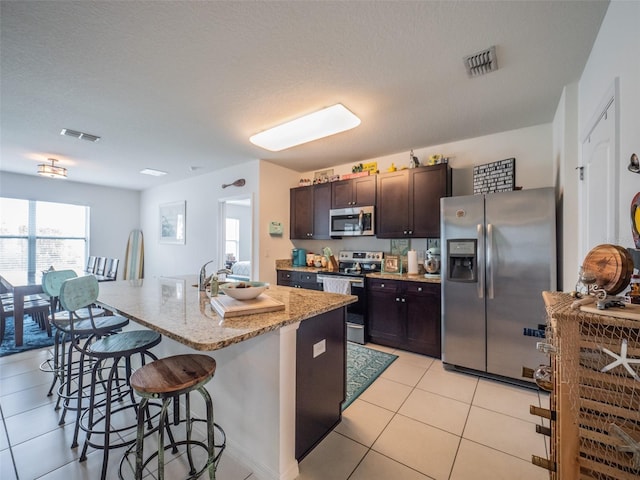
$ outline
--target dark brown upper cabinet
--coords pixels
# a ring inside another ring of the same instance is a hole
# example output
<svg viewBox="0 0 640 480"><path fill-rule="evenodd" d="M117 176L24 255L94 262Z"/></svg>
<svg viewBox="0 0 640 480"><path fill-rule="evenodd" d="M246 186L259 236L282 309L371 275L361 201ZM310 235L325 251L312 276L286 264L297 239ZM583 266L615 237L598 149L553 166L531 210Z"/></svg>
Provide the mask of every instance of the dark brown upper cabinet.
<svg viewBox="0 0 640 480"><path fill-rule="evenodd" d="M290 191L290 239L329 239L329 212L331 205L331 183L323 183L304 187L292 188Z"/></svg>
<svg viewBox="0 0 640 480"><path fill-rule="evenodd" d="M376 175L369 176L339 181L331 183L331 207L333 209L375 205L376 201Z"/></svg>
<svg viewBox="0 0 640 480"><path fill-rule="evenodd" d="M440 197L451 196L451 170L447 163L433 166L421 167L377 175L377 222L376 235L380 238L436 238L440 236Z"/></svg>

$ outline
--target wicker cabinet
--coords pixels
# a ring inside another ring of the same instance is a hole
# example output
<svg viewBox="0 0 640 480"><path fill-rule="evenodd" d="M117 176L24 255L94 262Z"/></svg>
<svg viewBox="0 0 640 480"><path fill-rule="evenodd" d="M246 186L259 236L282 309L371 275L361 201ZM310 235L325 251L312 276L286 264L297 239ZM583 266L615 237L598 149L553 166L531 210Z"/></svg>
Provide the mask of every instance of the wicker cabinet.
<svg viewBox="0 0 640 480"><path fill-rule="evenodd" d="M588 479L611 480L628 480L640 478L640 321L587 312L570 308L573 300L568 294L544 291L543 296L549 313L547 343L551 358L554 388L550 398L551 436L551 451L548 465L552 480L584 480ZM545 463L535 457L535 464Z"/></svg>

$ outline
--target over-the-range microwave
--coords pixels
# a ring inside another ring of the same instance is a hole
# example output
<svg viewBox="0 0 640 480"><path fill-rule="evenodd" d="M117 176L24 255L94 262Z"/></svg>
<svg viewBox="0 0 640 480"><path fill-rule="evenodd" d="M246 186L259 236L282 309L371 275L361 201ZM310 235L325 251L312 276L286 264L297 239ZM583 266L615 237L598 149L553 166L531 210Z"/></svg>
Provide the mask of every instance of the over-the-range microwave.
<svg viewBox="0 0 640 480"><path fill-rule="evenodd" d="M354 207L339 209L330 209L330 236L366 236L375 234L375 224L374 206L365 206L361 207Z"/></svg>

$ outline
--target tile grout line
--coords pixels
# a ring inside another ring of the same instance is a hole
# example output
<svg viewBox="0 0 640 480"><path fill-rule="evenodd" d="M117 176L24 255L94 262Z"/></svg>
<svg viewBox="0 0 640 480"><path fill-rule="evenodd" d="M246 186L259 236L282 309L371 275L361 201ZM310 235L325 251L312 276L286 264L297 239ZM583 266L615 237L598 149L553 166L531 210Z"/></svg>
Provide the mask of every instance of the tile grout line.
<svg viewBox="0 0 640 480"><path fill-rule="evenodd" d="M399 413L399 411L411 395L416 389L418 384L426 374L427 372L432 366L434 362L432 361L425 370L425 371L411 388L411 390L403 402L399 405L397 410L395 411L388 410L383 407L377 406L394 413L376 438L372 441L371 446L367 446L339 432L335 432L344 437L368 448L363 456L351 472L347 477L346 480L350 479L364 460L368 454L372 451L384 457L424 476L431 479L432 477L412 467L373 449L373 446L396 416L401 416L407 418ZM376 405L365 400L361 400L372 405ZM393 381L396 383L403 385L402 383ZM392 381L390 378L386 380Z"/></svg>
<svg viewBox="0 0 640 480"><path fill-rule="evenodd" d="M460 449L465 430L471 413L471 409L474 405L473 404L479 385L479 381L477 381L474 390L469 406L463 427L461 433L459 437L458 445L455 452L452 465L449 474L448 479L450 480L453 472Z"/></svg>
<svg viewBox="0 0 640 480"><path fill-rule="evenodd" d="M2 424L5 436L7 440L8 448L12 463L14 472L17 480L19 480L19 477L15 460L11 443L5 421L4 414L0 403L0 416L2 420Z"/></svg>

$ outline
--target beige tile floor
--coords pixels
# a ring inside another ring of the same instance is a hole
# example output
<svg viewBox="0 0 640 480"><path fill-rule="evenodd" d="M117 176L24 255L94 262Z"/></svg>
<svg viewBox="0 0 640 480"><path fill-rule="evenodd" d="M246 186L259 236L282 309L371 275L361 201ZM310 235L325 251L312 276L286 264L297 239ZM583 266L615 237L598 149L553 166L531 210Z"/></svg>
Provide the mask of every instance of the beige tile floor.
<svg viewBox="0 0 640 480"><path fill-rule="evenodd" d="M444 370L441 362L432 358L377 346L369 346L397 354L399 358L345 411L341 424L322 441L300 464L300 480L387 480L391 479L482 480L546 480L548 475L530 462L532 454L547 457L548 441L535 432L535 424L541 420L528 414L530 403L548 408L549 396L543 393L469 375ZM38 366L48 355L46 349L0 358L0 408L3 423L0 433L0 479L5 480L22 479L71 480L94 479L101 466L101 452L92 451L85 463L78 463L79 450L69 448L73 427L70 421L63 427L57 426L58 414L53 409L53 399L46 396L50 376L38 371ZM224 453L216 476L220 480L258 480L252 473ZM115 473L120 456L117 450L111 455L110 478L118 478ZM166 473L168 479L179 478L173 473L181 463L179 459L169 463ZM156 479L152 472L146 478Z"/></svg>

